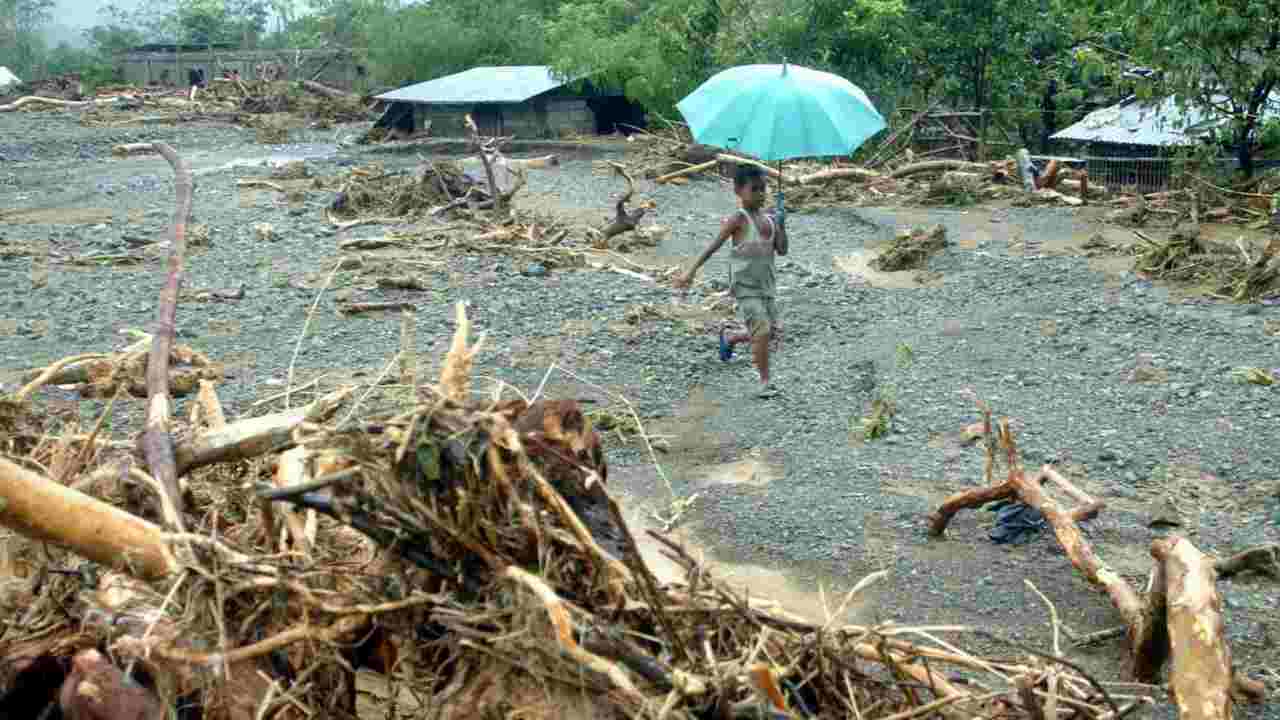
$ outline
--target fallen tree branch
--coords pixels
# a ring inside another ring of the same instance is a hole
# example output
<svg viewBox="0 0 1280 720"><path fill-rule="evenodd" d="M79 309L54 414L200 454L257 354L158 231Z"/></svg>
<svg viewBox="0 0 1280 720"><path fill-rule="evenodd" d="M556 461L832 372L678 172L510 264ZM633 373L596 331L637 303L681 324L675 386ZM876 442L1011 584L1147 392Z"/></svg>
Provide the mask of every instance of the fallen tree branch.
<svg viewBox="0 0 1280 720"><path fill-rule="evenodd" d="M138 154L148 154L157 151L154 143L127 143L116 145L112 148L112 154L122 156Z"/></svg>
<svg viewBox="0 0 1280 720"><path fill-rule="evenodd" d="M1227 720L1231 717L1233 674L1230 649L1226 642L1221 599L1217 592L1213 558L1203 553L1185 538L1175 536L1153 540L1150 554L1165 568L1169 640L1173 648L1169 677L1169 692L1178 709L1180 720Z"/></svg>
<svg viewBox="0 0 1280 720"><path fill-rule="evenodd" d="M172 438L170 434L171 401L168 375L170 352L175 339L177 297L183 278L183 266L186 242L186 227L191 212L193 184L189 165L167 144L155 143L154 148L174 167L177 201L166 281L160 297L159 316L155 329L146 374L148 401L146 428L141 440L151 474L159 483L163 492L162 515L169 526L179 532L183 531L182 512L182 496L178 485Z"/></svg>
<svg viewBox="0 0 1280 720"><path fill-rule="evenodd" d="M930 518L930 533L936 536L941 534L951 516L960 509L976 507L996 499L1012 495L1040 512L1053 530L1057 539L1074 567L1091 583L1105 590L1128 628L1128 655L1126 661L1126 675L1140 682L1154 682L1170 651L1165 625L1164 565L1157 563L1154 567L1145 601L1122 576L1100 560L1075 523L1095 516L1106 504L1094 500L1070 483L1046 463L1036 475L1027 477L1018 460L1017 449L1005 419L999 424L998 441L1006 450L1009 468L1009 479L1001 485L962 492L948 498ZM1048 479L1059 485L1084 506L1073 511L1065 511L1041 489L1041 481Z"/></svg>
<svg viewBox="0 0 1280 720"><path fill-rule="evenodd" d="M646 698L617 666L582 648L575 640L571 619L563 601L543 580L517 567L509 566L502 573L503 577L531 591L545 608L554 630L555 638L561 651L587 668L608 678L615 688L640 708L648 704Z"/></svg>
<svg viewBox="0 0 1280 720"><path fill-rule="evenodd" d="M834 168L802 176L796 179L799 185L812 185L842 179L860 182L868 182L885 178L882 174L862 168Z"/></svg>
<svg viewBox="0 0 1280 720"><path fill-rule="evenodd" d="M654 178L655 184L663 184L673 180L691 175L715 168L720 164L720 160L716 159L701 163L692 165Z"/></svg>
<svg viewBox="0 0 1280 720"><path fill-rule="evenodd" d="M895 179L899 179L925 173L940 173L954 171L991 174L994 169L991 164L954 160L937 160L915 163L901 167L891 172L888 177Z"/></svg>
<svg viewBox="0 0 1280 720"><path fill-rule="evenodd" d="M317 95L333 99L359 101L359 96L355 94L328 86L313 80L300 80L299 83L301 87L310 92Z"/></svg>
<svg viewBox="0 0 1280 720"><path fill-rule="evenodd" d="M44 104L53 105L66 108L77 108L105 101L100 100L96 101L70 101L40 96L27 96L5 105L0 105L0 112L10 112L15 111L27 105L38 104Z"/></svg>
<svg viewBox="0 0 1280 720"><path fill-rule="evenodd" d="M1227 577L1250 570L1264 574L1274 578L1280 575L1280 544L1269 544L1245 550L1230 557L1217 560L1215 564L1215 569L1219 577Z"/></svg>
<svg viewBox="0 0 1280 720"><path fill-rule="evenodd" d="M148 580L160 579L176 571L177 565L165 542L161 528L143 519L0 458L0 523L28 538L52 543L102 565Z"/></svg>
<svg viewBox="0 0 1280 720"><path fill-rule="evenodd" d="M22 402L42 386L51 382L55 384L65 384L56 380L64 369L74 364L86 361L110 358L110 355L90 353L64 358L47 367L18 391L14 398L15 402Z"/></svg>
<svg viewBox="0 0 1280 720"><path fill-rule="evenodd" d="M616 173L626 180L627 190L617 201L615 207L615 216L611 223L600 230L602 236L599 242L606 246L610 238L628 231L635 230L639 222L653 205L649 203L642 203L635 209L630 211L626 210L626 204L632 197L634 193L634 181L623 165L615 161L610 161L609 164Z"/></svg>
<svg viewBox="0 0 1280 720"><path fill-rule="evenodd" d="M294 429L303 422L317 422L331 415L354 388L346 387L337 390L302 407L287 411L238 421L205 433L177 447L174 452L178 475L182 476L196 468L219 462L228 462L249 459L274 451L292 447L294 443L292 435Z"/></svg>

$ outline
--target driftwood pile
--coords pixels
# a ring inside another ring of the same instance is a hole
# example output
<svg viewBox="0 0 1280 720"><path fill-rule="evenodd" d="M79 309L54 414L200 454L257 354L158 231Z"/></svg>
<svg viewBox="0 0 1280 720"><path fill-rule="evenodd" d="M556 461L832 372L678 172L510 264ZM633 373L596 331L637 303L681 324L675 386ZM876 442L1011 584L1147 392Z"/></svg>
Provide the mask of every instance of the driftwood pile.
<svg viewBox="0 0 1280 720"><path fill-rule="evenodd" d="M868 264L880 271L890 272L922 268L932 255L943 250L948 244L945 227L939 224L929 228L915 227L908 230L902 230L896 233L893 241Z"/></svg>
<svg viewBox="0 0 1280 720"><path fill-rule="evenodd" d="M155 146L177 171L178 203L170 259L145 369L148 417L136 441L122 441L99 418L88 433L52 426L31 401L47 382L80 382L62 372L100 358L74 358L42 370L17 394L0 401L0 523L10 530L0 554L0 716L143 720L194 712L210 720L357 716L361 686L378 677L387 690L372 712L390 717L410 698L439 717L612 718L865 718L1056 718L1060 707L1088 720L1118 720L1146 701L1120 694L1053 652L984 659L943 634L1000 637L971 627L855 626L805 621L730 588L668 536L650 532L685 576L659 579L649 567L611 491L600 438L575 401L482 395L472 390L471 371L485 338L473 343L463 305L457 306L453 341L434 383L422 383L405 367L398 403L363 403L373 389L345 386L299 407L290 387L279 412L230 421L218 399L215 378L201 378L189 417L174 417L171 360L184 356L174 341L192 189L190 169L166 145ZM1084 496L1085 509L1064 513L1022 471L1006 423L997 437L1009 453L1009 481L950 498L930 521L936 535L956 511L1015 494L1045 513L1076 567L1110 593L1130 626L1133 676L1150 681L1168 658L1171 689L1184 719L1226 719L1234 693L1258 697L1253 682L1232 673L1213 576L1276 562L1271 547L1216 563L1179 538L1156 543L1157 568L1145 601L1095 557L1073 523L1102 506ZM140 348L108 357L107 378L127 373ZM987 412L988 483L996 446ZM850 591L846 603L884 574L876 572Z"/></svg>
<svg viewBox="0 0 1280 720"><path fill-rule="evenodd" d="M49 435L23 400L0 405L14 421L0 469L0 522L18 533L7 540L1 603L12 624L0 641L0 713L33 718L55 705L69 718L157 718L179 706L211 718L353 717L357 711L356 674L382 676L391 690L378 715L406 691L443 718L506 716L557 718L863 717L878 720L925 716L1038 718L1061 703L1099 720L1119 718L1141 702L1118 703L1103 684L1051 655L992 660L967 653L938 634L967 628L814 624L737 593L665 535L651 533L686 576L662 581L653 574L610 491L599 437L574 401L485 398L471 392L470 368L484 341L471 344L466 314L459 305L453 342L435 383L416 386L401 406L358 416L352 387L282 413L227 422L211 383L202 385L198 416L183 432L170 434L174 489L158 478L165 458L109 443L101 433ZM854 588L846 602L880 577L879 572Z"/></svg>
<svg viewBox="0 0 1280 720"><path fill-rule="evenodd" d="M1138 241L1132 248L1135 272L1141 277L1174 281L1201 286L1210 296L1234 302L1256 302L1280 295L1280 236L1273 236L1260 248L1247 245L1243 236L1236 239L1233 247L1203 240L1200 223L1185 222L1180 224L1164 239L1157 239L1137 230L1133 231Z"/></svg>
<svg viewBox="0 0 1280 720"><path fill-rule="evenodd" d="M1018 202L1077 205L1107 196L1106 188L1088 184L1087 173L1062 169L1052 160L1041 174L1024 183L1015 158L983 163L952 160L916 161L909 150L896 166L870 169L839 160L829 163L790 161L783 172L754 158L691 142L685 127L658 133L635 133L627 164L631 174L648 178L659 184L682 184L699 175L712 172L726 183L739 163L759 164L770 177L785 189L788 207L797 209L837 205L871 205L888 203L915 205L969 204L999 198L1009 198Z"/></svg>
<svg viewBox="0 0 1280 720"><path fill-rule="evenodd" d="M173 88L121 86L99 87L91 97L83 96L76 78L63 78L56 84L31 88L29 94L0 105L0 112L81 109L81 124L96 126L116 126L213 120L236 123L260 129L263 142L282 142L287 140L287 127L303 123L322 128L337 123L367 120L371 118L370 104L366 98L311 81L251 80L236 78L214 78L203 87Z"/></svg>

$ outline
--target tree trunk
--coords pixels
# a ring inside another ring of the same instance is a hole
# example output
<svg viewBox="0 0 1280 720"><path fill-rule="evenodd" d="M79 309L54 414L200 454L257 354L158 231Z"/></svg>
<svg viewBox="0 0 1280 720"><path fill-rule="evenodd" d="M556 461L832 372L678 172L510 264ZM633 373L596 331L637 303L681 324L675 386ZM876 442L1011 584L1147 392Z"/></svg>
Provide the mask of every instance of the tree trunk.
<svg viewBox="0 0 1280 720"><path fill-rule="evenodd" d="M1249 138L1254 121L1250 119L1238 130L1236 140L1236 152L1241 171L1246 178L1252 178L1253 174L1252 150L1250 144Z"/></svg>
<svg viewBox="0 0 1280 720"><path fill-rule="evenodd" d="M1042 131L1040 141L1041 154L1046 154L1050 152L1051 141L1050 137L1057 130L1056 107L1057 83L1055 79L1051 79L1047 84L1042 101Z"/></svg>
<svg viewBox="0 0 1280 720"><path fill-rule="evenodd" d="M1151 554L1165 567L1169 640L1173 649L1169 680L1169 693L1177 704L1180 720L1230 720L1232 713L1232 689L1234 672L1222 614L1222 601L1217 592L1214 558L1206 555L1184 538L1173 536L1152 542Z"/></svg>

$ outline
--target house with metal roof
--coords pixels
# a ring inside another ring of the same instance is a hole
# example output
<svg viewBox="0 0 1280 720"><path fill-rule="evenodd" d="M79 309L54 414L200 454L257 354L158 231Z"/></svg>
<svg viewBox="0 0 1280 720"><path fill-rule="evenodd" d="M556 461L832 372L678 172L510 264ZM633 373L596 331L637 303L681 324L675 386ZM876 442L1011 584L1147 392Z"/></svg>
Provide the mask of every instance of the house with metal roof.
<svg viewBox="0 0 1280 720"><path fill-rule="evenodd" d="M1181 108L1173 96L1146 103L1131 96L1117 104L1091 112L1080 121L1052 135L1052 140L1086 145L1092 154L1112 155L1118 152L1131 152L1136 149L1150 154L1193 145L1209 131L1227 122L1229 118L1208 111L1201 106L1190 103ZM1264 108L1263 119L1270 119L1280 116L1280 98L1274 95Z"/></svg>
<svg viewBox="0 0 1280 720"><path fill-rule="evenodd" d="M548 66L490 66L472 68L462 72L410 85L374 97L389 105L379 124L405 131L428 128L436 136L461 136L466 134L464 118L469 113L484 135L513 135L527 139L611 133L617 131L629 133L631 127L644 127L644 111L626 99L621 92L592 84L590 77L561 77Z"/></svg>
<svg viewBox="0 0 1280 720"><path fill-rule="evenodd" d="M0 66L0 93L5 92L12 86L16 86L21 84L21 80L5 66Z"/></svg>

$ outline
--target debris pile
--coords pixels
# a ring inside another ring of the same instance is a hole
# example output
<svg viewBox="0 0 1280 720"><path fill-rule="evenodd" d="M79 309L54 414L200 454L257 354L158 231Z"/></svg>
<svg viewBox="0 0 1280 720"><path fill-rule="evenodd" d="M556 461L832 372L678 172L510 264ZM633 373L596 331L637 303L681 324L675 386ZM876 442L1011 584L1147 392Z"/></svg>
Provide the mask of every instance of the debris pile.
<svg viewBox="0 0 1280 720"><path fill-rule="evenodd" d="M1169 665L1167 688L1182 718L1230 719L1233 702L1264 702L1266 691L1264 684L1238 672L1233 663L1222 610L1224 604L1216 588L1216 579L1250 571L1276 576L1280 569L1280 545L1263 545L1223 559L1204 554L1188 538L1172 535L1153 540L1149 549L1154 562L1145 590L1137 589L1100 559L1079 526L1105 510L1105 502L1093 498L1048 463L1032 474L1025 471L1007 419L994 426L988 405L980 402L982 442L986 450L986 486L965 490L948 497L927 519L930 536L941 537L954 514L966 509L976 509L998 501L1015 500L1044 519L1076 571L1110 598L1125 626L1113 634L1127 637L1124 676L1133 683L1159 683L1165 664ZM1031 586L1049 608L1056 636L1061 632L1057 610L1039 590ZM1077 506L1065 509L1049 492L1055 486ZM1006 480L996 482L996 471L1002 460L1007 472Z"/></svg>
<svg viewBox="0 0 1280 720"><path fill-rule="evenodd" d="M1199 222L1181 223L1164 240L1157 240L1139 231L1133 231L1140 241L1133 248L1135 271L1145 278L1168 280L1203 286L1210 296L1234 302L1257 302L1280 293L1280 236L1272 236L1262 248L1250 248L1242 236L1235 239L1234 247L1203 241Z"/></svg>
<svg viewBox="0 0 1280 720"><path fill-rule="evenodd" d="M447 719L520 711L528 718L558 718L578 708L591 717L704 717L720 708L732 716L843 717L853 702L874 720L930 705L977 717L1039 717L1039 692L1070 697L1074 705L1102 714L1111 702L1104 685L1049 660L979 658L912 626L822 626L788 614L765 600L743 598L669 537L650 531L685 577L659 579L647 563L610 489L599 434L574 401L484 398L471 393L471 366L485 339L472 344L466 312L458 305L454 339L435 383L420 385L398 405L361 413L351 386L275 415L227 422L212 383L202 383L194 419L173 435L182 492L172 498L132 450L97 433L16 429L26 451L22 465L0 459L0 495L7 502L3 522L20 534L9 541L2 609L22 622L0 640L0 702L12 714L35 717L52 705L73 718L76 704L92 704L96 717L151 717L182 705L201 709L205 718L336 716L356 713L356 670L384 677L394 698L404 686ZM958 681L961 676L1017 679L989 692ZM846 603L884 575L881 571L853 588Z"/></svg>
<svg viewBox="0 0 1280 720"><path fill-rule="evenodd" d="M1055 204L1078 205L1089 199L1104 198L1107 189L1089 184L1086 173L1059 169L1053 162L1025 188L1018 171L1016 158L983 163L949 160L916 161L908 150L904 162L886 164L885 169L868 169L840 160L824 163L800 160L787 162L785 173L752 158L689 142L677 131L661 134L636 134L636 147L628 153L627 167L632 174L650 178L657 184L681 184L702 173L714 172L720 178L731 178L738 163L760 164L768 175L786 190L788 206L797 209L844 205L877 205L892 201L896 204L929 206L967 204L1002 198L1025 204Z"/></svg>
<svg viewBox="0 0 1280 720"><path fill-rule="evenodd" d="M0 112L69 109L83 110L78 121L88 126L118 126L141 123L180 122L211 120L240 123L252 127L305 123L320 129L338 123L370 120L369 104L361 96L308 81L297 82L216 78L205 85L187 89L163 87L101 86L88 98L76 76L62 76L34 85L23 86L24 96L0 105ZM264 122L263 117L273 118Z"/></svg>
<svg viewBox="0 0 1280 720"><path fill-rule="evenodd" d="M892 242L869 263L875 269L886 272L891 272L923 268L932 255L944 249L948 244L945 227L938 224L929 228L915 227L898 231Z"/></svg>
<svg viewBox="0 0 1280 720"><path fill-rule="evenodd" d="M891 720L924 717L1043 720L1064 705L1088 718L1116 720L1150 701L1129 685L1098 681L1055 653L1038 653L977 627L814 623L734 590L667 534L649 531L680 574L660 579L649 565L611 490L600 435L575 401L486 395L473 391L472 370L486 337L473 341L465 306L456 305L453 339L434 382L423 382L403 351L399 387L338 387L301 406L291 367L285 392L261 400L284 408L262 416L228 419L217 394L217 375L202 377L185 418L172 413L169 364L182 354L173 339L193 187L190 170L168 146L156 145L177 173L178 219L145 372L147 417L139 442L116 440L105 411L86 434L74 419L58 428L32 402L48 383L98 358L71 358L41 370L17 395L0 398L0 522L11 531L0 566L0 611L12 620L0 640L0 713L7 717L149 718L191 713L210 719L353 717L372 694L378 717L416 711L437 717L618 718L798 717ZM1079 535L1065 535L1082 514L1062 514L1020 472L1006 422L999 437L1010 449L1010 483L950 498L931 523L936 535L957 510L1016 493L1040 509L1085 577L1104 584L1133 626L1131 647L1165 649L1172 659L1171 690L1181 708L1213 707L1224 688L1260 696L1250 679L1234 674L1206 559L1181 539L1165 540L1147 614L1137 617L1126 580L1102 568ZM1260 548L1214 566L1221 574L1275 564L1275 548ZM981 657L962 649L966 633L1018 650L1003 657ZM127 371L139 348L106 357L108 378ZM888 572L881 570L854 586L835 616ZM629 430L649 443L643 424L631 409ZM1183 714L1225 720L1226 713Z"/></svg>
<svg viewBox="0 0 1280 720"><path fill-rule="evenodd" d="M378 162L352 168L342 175L322 181L322 185L336 185L339 191L329 206L330 220L336 225L364 218L406 219L424 215L439 215L459 198L467 197L480 184L464 173L458 163L450 161L425 161L415 173L403 170L388 171ZM466 207L462 204L453 207Z"/></svg>

